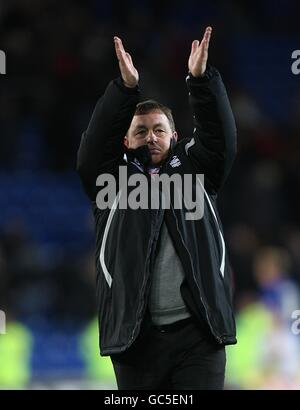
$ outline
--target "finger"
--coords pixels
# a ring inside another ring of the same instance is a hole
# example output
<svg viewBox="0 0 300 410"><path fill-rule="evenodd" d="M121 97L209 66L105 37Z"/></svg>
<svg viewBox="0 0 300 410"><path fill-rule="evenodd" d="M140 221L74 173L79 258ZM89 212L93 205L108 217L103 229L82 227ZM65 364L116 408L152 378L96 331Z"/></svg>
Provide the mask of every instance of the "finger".
<svg viewBox="0 0 300 410"><path fill-rule="evenodd" d="M126 53L125 52L126 56L131 64L133 65L132 59L131 55L127 52Z"/></svg>
<svg viewBox="0 0 300 410"><path fill-rule="evenodd" d="M118 41L120 49L122 53L125 53L125 50L121 39L119 38L118 37Z"/></svg>
<svg viewBox="0 0 300 410"><path fill-rule="evenodd" d="M118 60L122 59L121 58L121 53L119 43L119 39L116 37L114 37L114 40L115 50Z"/></svg>
<svg viewBox="0 0 300 410"><path fill-rule="evenodd" d="M205 30L205 32L200 45L199 48L201 50L207 51L208 49L211 35L212 29L213 28L209 27Z"/></svg>
<svg viewBox="0 0 300 410"><path fill-rule="evenodd" d="M192 43L191 52L194 53L197 49L199 45L199 41L198 40L194 40Z"/></svg>
<svg viewBox="0 0 300 410"><path fill-rule="evenodd" d="M116 54L119 61L121 59L121 55L120 40L118 37L114 37L114 41Z"/></svg>
<svg viewBox="0 0 300 410"><path fill-rule="evenodd" d="M124 58L125 52L121 39L117 37L114 37L115 47L117 57L119 61L122 60L123 62Z"/></svg>
<svg viewBox="0 0 300 410"><path fill-rule="evenodd" d="M207 27L204 34L203 39L206 47L207 46L208 46L210 39L212 31L212 28L211 27Z"/></svg>

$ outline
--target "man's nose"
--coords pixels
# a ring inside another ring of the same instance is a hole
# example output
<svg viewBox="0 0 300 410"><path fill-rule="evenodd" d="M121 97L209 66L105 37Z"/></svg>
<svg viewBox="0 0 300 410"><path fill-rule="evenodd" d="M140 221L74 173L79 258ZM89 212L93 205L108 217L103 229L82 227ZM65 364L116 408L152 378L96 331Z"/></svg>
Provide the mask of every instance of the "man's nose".
<svg viewBox="0 0 300 410"><path fill-rule="evenodd" d="M147 138L147 143L152 143L157 141L157 138L154 132L150 130L148 133Z"/></svg>

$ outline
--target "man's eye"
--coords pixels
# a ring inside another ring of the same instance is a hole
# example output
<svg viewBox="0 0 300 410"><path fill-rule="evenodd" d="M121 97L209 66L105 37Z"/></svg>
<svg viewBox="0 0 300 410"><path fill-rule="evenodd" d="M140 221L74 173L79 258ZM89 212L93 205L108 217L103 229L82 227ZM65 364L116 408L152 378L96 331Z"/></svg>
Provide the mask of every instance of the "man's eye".
<svg viewBox="0 0 300 410"><path fill-rule="evenodd" d="M157 132L161 133L165 131L162 129L157 129L156 132Z"/></svg>

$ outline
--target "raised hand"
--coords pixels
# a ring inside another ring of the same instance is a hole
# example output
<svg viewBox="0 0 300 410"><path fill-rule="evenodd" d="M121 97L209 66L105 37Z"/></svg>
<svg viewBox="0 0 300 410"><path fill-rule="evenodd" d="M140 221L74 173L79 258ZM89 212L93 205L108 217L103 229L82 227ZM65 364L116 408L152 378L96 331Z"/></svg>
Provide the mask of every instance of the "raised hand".
<svg viewBox="0 0 300 410"><path fill-rule="evenodd" d="M122 41L121 39L115 36L114 39L115 49L119 64L121 74L124 84L128 87L133 88L137 85L139 80L139 76L138 72L134 66L130 54L126 52L123 46Z"/></svg>
<svg viewBox="0 0 300 410"><path fill-rule="evenodd" d="M209 43L212 31L212 27L207 27L205 31L204 35L200 44L199 45L199 40L194 40L192 43L191 51L188 62L188 66L189 70L194 77L198 77L204 74L206 67L208 56L208 51Z"/></svg>

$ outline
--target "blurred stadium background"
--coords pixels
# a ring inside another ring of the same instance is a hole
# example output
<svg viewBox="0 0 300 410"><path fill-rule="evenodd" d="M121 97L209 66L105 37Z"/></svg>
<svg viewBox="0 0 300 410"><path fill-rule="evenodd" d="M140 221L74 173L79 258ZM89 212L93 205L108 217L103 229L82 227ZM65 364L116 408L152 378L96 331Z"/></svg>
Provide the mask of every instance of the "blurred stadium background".
<svg viewBox="0 0 300 410"><path fill-rule="evenodd" d="M119 75L113 45L113 35L119 35L132 55L141 76L141 84L146 96L154 98L172 107L179 135L191 135L192 125L185 85L186 70L191 41L201 37L206 24L212 25L214 30L210 48L210 62L220 70L228 90L238 126L238 156L227 184L219 196L219 204L234 272L236 305L239 344L228 348L226 389L300 389L300 336L292 332L292 311L300 309L300 195L300 77L291 73L291 51L300 48L299 1L208 1L148 0L110 1L0 0L0 47L7 55L7 74L0 77L0 309L6 313L6 334L0 334L0 389L103 389L116 388L109 358L99 357L94 294L94 250L93 223L89 204L82 191L75 169L76 153L82 132L86 127L96 100L111 79Z"/></svg>

